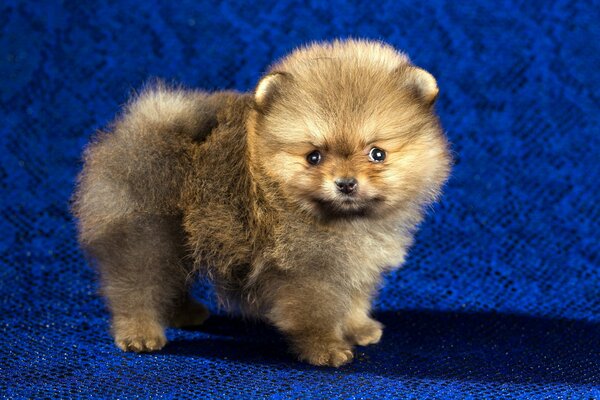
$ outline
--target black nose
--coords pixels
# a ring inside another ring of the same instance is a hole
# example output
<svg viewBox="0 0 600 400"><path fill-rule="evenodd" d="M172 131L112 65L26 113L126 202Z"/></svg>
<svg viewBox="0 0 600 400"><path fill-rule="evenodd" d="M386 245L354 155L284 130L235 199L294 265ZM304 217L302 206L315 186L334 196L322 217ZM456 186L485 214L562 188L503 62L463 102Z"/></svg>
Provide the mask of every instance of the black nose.
<svg viewBox="0 0 600 400"><path fill-rule="evenodd" d="M335 180L335 183L338 188L342 193L347 194L351 194L356 191L358 184L357 180L353 178L343 178Z"/></svg>

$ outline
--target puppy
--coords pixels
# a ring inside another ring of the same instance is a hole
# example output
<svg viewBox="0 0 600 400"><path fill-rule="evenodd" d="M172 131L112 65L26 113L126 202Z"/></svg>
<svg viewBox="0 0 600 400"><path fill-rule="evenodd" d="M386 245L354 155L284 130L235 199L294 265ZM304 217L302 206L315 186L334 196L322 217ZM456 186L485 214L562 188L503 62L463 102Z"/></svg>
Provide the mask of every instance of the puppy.
<svg viewBox="0 0 600 400"><path fill-rule="evenodd" d="M155 85L132 100L108 131L99 133L87 148L72 207L78 220L79 242L99 267L102 291L112 315L112 330L117 346L123 350L141 352L160 350L166 343L164 328L200 325L208 316L207 310L188 295L189 277L201 271L213 280L221 303L229 309L266 320L285 334L298 358L314 365L340 366L353 359L353 346L378 343L382 335L382 325L370 317L371 303L383 271L402 265L425 207L436 200L451 168L448 144L432 107L438 91L435 79L427 72L412 65L407 56L380 42L348 40L314 44L298 49L272 66L251 95L228 92L210 94Z"/></svg>

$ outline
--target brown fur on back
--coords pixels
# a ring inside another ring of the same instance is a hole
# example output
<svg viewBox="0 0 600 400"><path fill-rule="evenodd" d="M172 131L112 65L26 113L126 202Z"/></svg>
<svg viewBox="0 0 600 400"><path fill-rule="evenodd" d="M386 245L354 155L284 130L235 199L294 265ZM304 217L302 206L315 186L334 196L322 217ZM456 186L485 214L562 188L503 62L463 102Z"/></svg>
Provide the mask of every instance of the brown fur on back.
<svg viewBox="0 0 600 400"><path fill-rule="evenodd" d="M99 134L86 151L73 208L79 220L79 239L83 246L98 262L104 292L113 316L113 332L117 345L124 350L153 351L165 345L164 326L201 323L207 316L206 310L187 295L188 278L196 271L206 272L214 281L223 305L269 321L286 334L299 357L313 364L338 366L352 359L352 346L375 343L381 338L381 325L370 317L370 305L383 270L401 265L424 207L436 199L449 171L450 160L446 142L431 104L438 90L431 76L413 67L406 56L379 42L339 41L301 48L273 66L253 95L229 93L208 94L158 86L144 91L131 102L109 132ZM335 181L352 176L359 186L351 195L340 194ZM372 161L370 149L385 149L385 161ZM323 157L318 166L307 163L307 154L316 151Z"/></svg>

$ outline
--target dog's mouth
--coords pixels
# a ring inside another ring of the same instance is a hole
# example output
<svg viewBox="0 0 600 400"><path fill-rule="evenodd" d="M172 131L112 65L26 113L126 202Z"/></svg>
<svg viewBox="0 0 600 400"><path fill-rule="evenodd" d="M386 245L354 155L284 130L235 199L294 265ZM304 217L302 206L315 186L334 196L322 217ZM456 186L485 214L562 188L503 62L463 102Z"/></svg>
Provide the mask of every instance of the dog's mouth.
<svg viewBox="0 0 600 400"><path fill-rule="evenodd" d="M377 197L369 199L358 199L350 196L337 199L333 199L313 198L312 201L319 213L321 217L328 219L359 218L372 216L375 212L378 204L382 202L382 198Z"/></svg>

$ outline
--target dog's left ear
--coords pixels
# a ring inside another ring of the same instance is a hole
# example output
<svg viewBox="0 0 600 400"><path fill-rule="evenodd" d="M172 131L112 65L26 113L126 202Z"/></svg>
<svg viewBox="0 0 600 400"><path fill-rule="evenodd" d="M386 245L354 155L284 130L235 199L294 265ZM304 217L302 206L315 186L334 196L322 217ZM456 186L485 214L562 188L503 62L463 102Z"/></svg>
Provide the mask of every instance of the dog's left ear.
<svg viewBox="0 0 600 400"><path fill-rule="evenodd" d="M402 87L407 87L413 90L416 95L427 105L433 105L438 96L439 92L436 79L431 74L425 70L411 65L406 65L395 70L400 80Z"/></svg>
<svg viewBox="0 0 600 400"><path fill-rule="evenodd" d="M289 74L282 72L271 72L263 77L255 88L254 97L256 108L260 111L266 111L272 104L275 98L280 94L285 81L290 79Z"/></svg>

